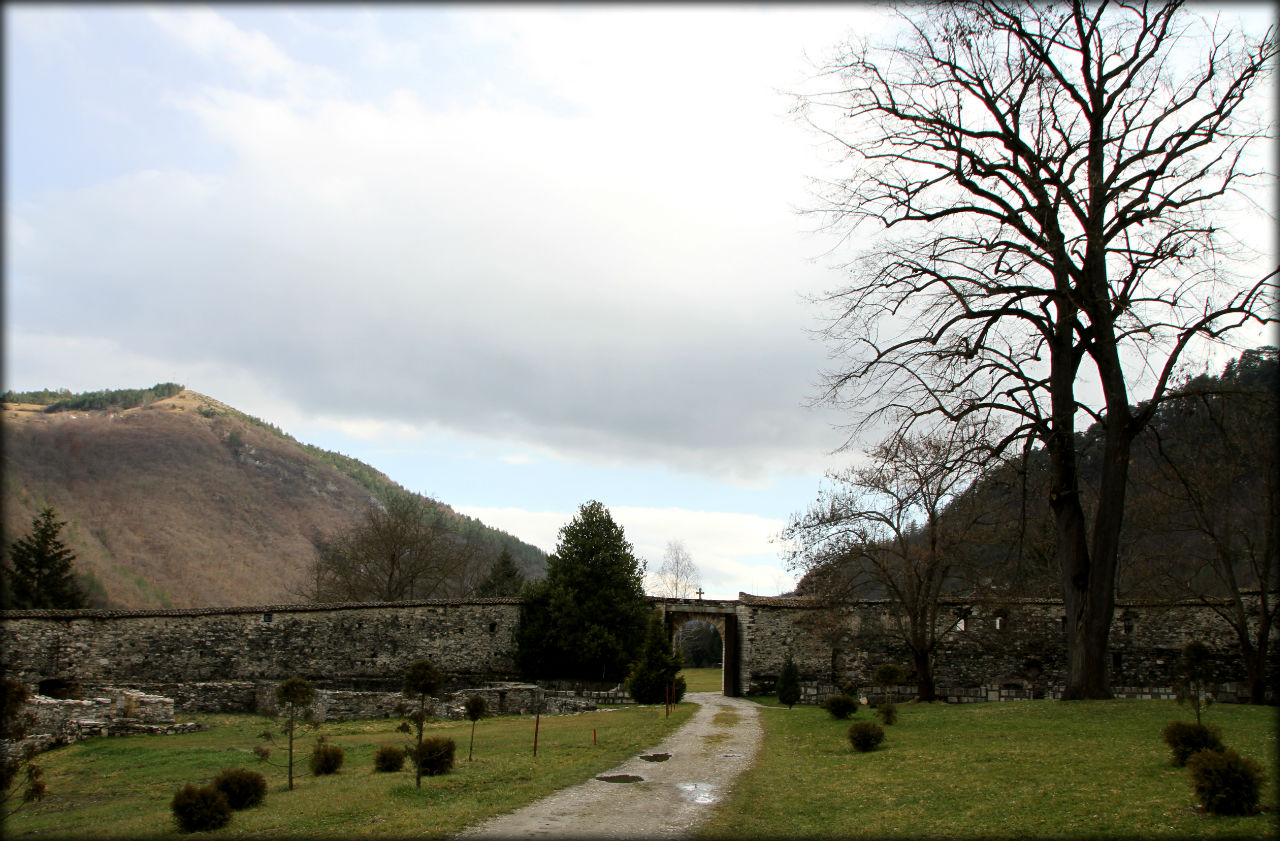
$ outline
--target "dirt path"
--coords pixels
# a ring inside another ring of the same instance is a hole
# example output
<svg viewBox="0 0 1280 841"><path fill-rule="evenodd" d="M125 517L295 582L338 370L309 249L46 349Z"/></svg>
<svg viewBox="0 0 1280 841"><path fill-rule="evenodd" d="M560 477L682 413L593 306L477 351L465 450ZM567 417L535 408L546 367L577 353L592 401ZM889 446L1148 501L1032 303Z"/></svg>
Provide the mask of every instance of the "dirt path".
<svg viewBox="0 0 1280 841"><path fill-rule="evenodd" d="M498 839L532 837L650 838L687 836L708 814L711 807L725 798L738 774L752 763L762 735L755 703L710 692L688 693L684 699L701 705L694 717L659 745L582 784L565 789L511 813L494 818L465 831L458 837Z"/></svg>

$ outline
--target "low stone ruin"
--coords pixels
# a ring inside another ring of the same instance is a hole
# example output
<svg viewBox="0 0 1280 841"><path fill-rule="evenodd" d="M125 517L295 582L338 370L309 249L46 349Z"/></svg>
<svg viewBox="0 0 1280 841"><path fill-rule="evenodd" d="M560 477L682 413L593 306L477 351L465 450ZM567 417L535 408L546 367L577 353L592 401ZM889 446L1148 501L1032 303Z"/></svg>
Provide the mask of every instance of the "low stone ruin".
<svg viewBox="0 0 1280 841"><path fill-rule="evenodd" d="M144 734L172 734L204 730L208 725L192 723L176 723L173 699L128 689L107 689L101 696L88 699L57 699L34 694L26 700L24 714L28 718L27 738L19 743L6 743L3 748L6 755L16 752L30 751L36 753L93 737Z"/></svg>

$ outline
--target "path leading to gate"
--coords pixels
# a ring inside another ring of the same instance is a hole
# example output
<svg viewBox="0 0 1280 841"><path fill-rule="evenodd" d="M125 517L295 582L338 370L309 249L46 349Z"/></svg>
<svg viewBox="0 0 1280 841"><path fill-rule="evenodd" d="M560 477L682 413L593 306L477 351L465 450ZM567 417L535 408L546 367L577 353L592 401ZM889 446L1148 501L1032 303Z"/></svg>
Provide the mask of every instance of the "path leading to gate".
<svg viewBox="0 0 1280 841"><path fill-rule="evenodd" d="M494 818L465 831L459 838L583 837L639 839L688 836L728 794L737 776L752 763L762 736L757 707L753 702L709 692L687 693L684 699L701 705L694 717L659 745L582 784L564 789L514 812Z"/></svg>

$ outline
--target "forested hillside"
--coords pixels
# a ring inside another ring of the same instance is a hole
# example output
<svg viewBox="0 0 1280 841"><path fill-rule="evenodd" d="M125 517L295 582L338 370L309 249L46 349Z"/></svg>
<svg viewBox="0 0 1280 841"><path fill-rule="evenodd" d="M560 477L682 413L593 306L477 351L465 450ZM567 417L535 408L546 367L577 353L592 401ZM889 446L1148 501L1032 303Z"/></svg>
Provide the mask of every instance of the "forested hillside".
<svg viewBox="0 0 1280 841"><path fill-rule="evenodd" d="M1277 460L1277 396L1280 392L1280 352L1272 346L1247 351L1217 374L1188 378L1158 412L1134 446L1127 493L1126 519L1117 587L1120 598L1158 599L1230 596L1232 589L1280 588L1275 522L1280 514L1280 464ZM1054 597L1061 594L1048 502L1048 457L1041 447L990 464L979 479L945 508L940 518L948 532L954 559L944 591ZM1102 441L1098 425L1076 436L1088 507L1095 505ZM862 595L885 597L883 582L866 575ZM799 594L814 592L816 580L807 576L796 589Z"/></svg>
<svg viewBox="0 0 1280 841"><path fill-rule="evenodd" d="M546 557L541 550L456 512L443 503L413 495L376 470L350 457L300 443L274 426L170 382L156 387L78 394L50 391L3 395L5 544L26 531L40 508L51 504L68 524L62 536L78 557L76 566L94 605L122 607L182 607L257 604L303 600L318 550L399 495L414 497L454 534L465 537L476 562L488 567L504 549L527 577L541 576Z"/></svg>

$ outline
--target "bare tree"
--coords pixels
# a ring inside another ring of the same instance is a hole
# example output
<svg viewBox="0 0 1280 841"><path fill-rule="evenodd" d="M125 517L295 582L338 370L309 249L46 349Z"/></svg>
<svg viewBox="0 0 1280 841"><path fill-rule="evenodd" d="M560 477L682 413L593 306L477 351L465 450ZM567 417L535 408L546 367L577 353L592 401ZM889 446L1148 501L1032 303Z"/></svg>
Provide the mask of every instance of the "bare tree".
<svg viewBox="0 0 1280 841"><path fill-rule="evenodd" d="M662 562L657 573L657 581L658 595L684 599L692 597L700 587L700 572L681 540L672 540L667 543Z"/></svg>
<svg viewBox="0 0 1280 841"><path fill-rule="evenodd" d="M940 639L955 625L955 618L942 612L941 596L965 584L957 566L958 551L981 514L963 495L982 472L974 454L984 451L980 430L960 424L930 436L895 436L873 449L869 466L832 475L836 488L824 492L812 509L795 517L783 536L795 547L791 565L814 576L809 587L836 603L857 595L888 597L893 605L891 615L899 636L913 656L920 700L934 700L933 656ZM838 642L837 627L828 627L831 643Z"/></svg>
<svg viewBox="0 0 1280 841"><path fill-rule="evenodd" d="M1067 616L1067 699L1110 697L1107 651L1131 444L1164 399L1182 358L1230 337L1238 327L1270 324L1277 271L1265 270L1244 281L1231 269L1239 247L1215 215L1258 174L1250 170L1249 146L1270 134L1245 104L1276 56L1274 29L1258 40L1217 30L1173 3L958 2L898 9L906 25L903 40L880 50L848 45L824 70L831 90L802 97L797 110L847 154L853 175L820 188L832 228L848 236L872 229L847 285L822 297L834 311L825 332L841 365L827 374L821 399L855 411L854 433L875 421L907 429L922 421L1006 422L997 453L1029 437L1048 450L1056 555ZM1083 414L1102 425L1103 449L1096 508L1082 503L1075 426Z"/></svg>
<svg viewBox="0 0 1280 841"><path fill-rule="evenodd" d="M373 508L366 515L364 522L331 540L317 541L317 557L307 577L308 598L321 602L360 601L396 601L458 595L473 587L482 573L479 550L471 535L450 529L445 519L445 511L429 506L422 497L404 492L391 498L383 508Z"/></svg>

